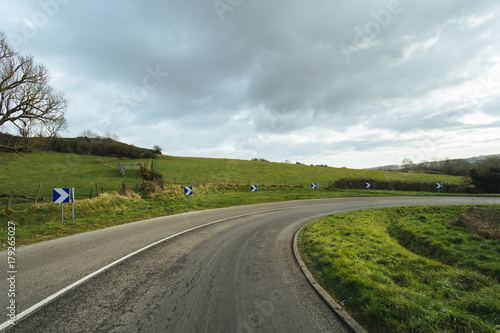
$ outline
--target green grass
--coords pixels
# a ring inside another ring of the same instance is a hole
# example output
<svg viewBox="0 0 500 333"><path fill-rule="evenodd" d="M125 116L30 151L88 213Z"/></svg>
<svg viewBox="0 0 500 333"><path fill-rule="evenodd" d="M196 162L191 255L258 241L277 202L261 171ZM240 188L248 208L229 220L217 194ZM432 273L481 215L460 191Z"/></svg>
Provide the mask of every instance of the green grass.
<svg viewBox="0 0 500 333"><path fill-rule="evenodd" d="M320 183L321 188L326 188L329 182L345 177L375 180L396 180L430 182L443 182L451 184L460 184L462 177L378 171L345 169L341 168L319 167L280 163L219 159L162 156L154 161L154 169L163 174L166 184L202 185L207 183L240 185L251 184L304 186L309 187L311 182ZM148 162L144 160L119 160L115 158L104 158L111 162L109 166L98 162L94 157L82 155L66 154L51 152L31 152L22 157L12 153L0 153L0 194L9 194L14 190L19 194L35 196L39 183L42 183L40 196L51 202L53 188L64 187L74 187L77 199L89 198L91 189L95 193L96 184L99 192L109 192L120 189L123 182L134 188L137 180L140 175L138 169L127 170L125 178L115 169L119 162L129 163Z"/></svg>
<svg viewBox="0 0 500 333"><path fill-rule="evenodd" d="M120 189L123 182L135 187L136 177L140 177L139 170L131 170L127 171L126 177L122 177L115 168L98 162L94 157L83 155L67 154L52 152L34 152L25 154L23 158L13 153L0 153L0 162L2 166L0 173L0 194L10 194L15 190L17 194L29 195L34 196L40 183L42 183L40 196L52 202L52 189L62 187L75 187L76 199L88 198L92 189L95 196L95 185L98 185L98 191L101 192L101 187L106 192ZM110 158L105 159L109 161L115 161L112 165L116 166L119 160Z"/></svg>
<svg viewBox="0 0 500 333"><path fill-rule="evenodd" d="M312 183L319 183L323 187L327 187L329 182L343 178L358 178L370 180L394 180L424 182L434 183L441 182L452 184L460 184L464 178L454 176L406 173L383 171L311 166L268 162L239 160L163 156L154 161L154 167L163 174L166 181L171 184L193 184L211 182L215 179L221 183L238 184L293 185L301 185L308 186Z"/></svg>
<svg viewBox="0 0 500 333"><path fill-rule="evenodd" d="M447 226L446 222L457 216L459 207L415 207L382 209L342 214L321 219L305 227L299 238L299 248L307 265L320 284L357 320L371 332L497 332L500 328L500 288L497 269L500 263L500 241L480 239L462 228ZM415 253L401 245L398 239L405 245L410 231L412 235L409 246Z"/></svg>
<svg viewBox="0 0 500 333"><path fill-rule="evenodd" d="M443 223L443 212L420 214L418 208L405 212L405 216L398 216L388 228L388 233L403 246L415 253L446 264L461 268L474 270L495 279L500 283L500 240L489 240L469 232L466 228L457 227ZM450 215L457 215L459 208L449 209ZM451 220L455 216L446 216L447 220ZM500 211L500 206L495 208Z"/></svg>

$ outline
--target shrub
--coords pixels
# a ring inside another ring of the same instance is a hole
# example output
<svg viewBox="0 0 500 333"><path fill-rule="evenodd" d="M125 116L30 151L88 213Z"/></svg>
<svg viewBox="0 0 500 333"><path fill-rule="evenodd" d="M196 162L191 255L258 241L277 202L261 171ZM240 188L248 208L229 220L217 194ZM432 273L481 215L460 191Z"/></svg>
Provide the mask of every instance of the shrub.
<svg viewBox="0 0 500 333"><path fill-rule="evenodd" d="M484 170L485 169L475 168L469 171L472 182L478 190L482 191L486 193L500 193L500 167L491 167L491 168Z"/></svg>
<svg viewBox="0 0 500 333"><path fill-rule="evenodd" d="M147 181L150 181L163 182L163 175L155 170L154 169L150 169L143 165L140 168L140 172L143 179Z"/></svg>
<svg viewBox="0 0 500 333"><path fill-rule="evenodd" d="M361 189L365 188L365 182L372 182L377 190L404 191L413 191L436 192L435 183L412 182L402 181L376 181L367 179L366 181L362 179L354 178L343 178L331 183L330 189ZM468 193L472 191L467 182L459 185L453 184L443 184L445 193Z"/></svg>

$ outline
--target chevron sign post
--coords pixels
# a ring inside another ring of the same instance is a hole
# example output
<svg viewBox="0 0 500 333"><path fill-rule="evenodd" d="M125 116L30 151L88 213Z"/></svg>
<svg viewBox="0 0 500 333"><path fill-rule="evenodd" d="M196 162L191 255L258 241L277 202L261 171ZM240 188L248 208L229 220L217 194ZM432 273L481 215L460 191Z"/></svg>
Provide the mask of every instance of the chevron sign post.
<svg viewBox="0 0 500 333"><path fill-rule="evenodd" d="M187 197L188 195L188 203L191 204L191 196L193 193L193 187L191 186L187 186L185 187L184 188L184 192Z"/></svg>
<svg viewBox="0 0 500 333"><path fill-rule="evenodd" d="M316 189L318 196L319 194L319 183L311 183L311 188L313 191L313 193Z"/></svg>
<svg viewBox="0 0 500 333"><path fill-rule="evenodd" d="M368 189L370 189L372 185L371 184L370 182L366 182L365 184L365 188Z"/></svg>
<svg viewBox="0 0 500 333"><path fill-rule="evenodd" d="M254 196L255 199L257 197L258 189L258 185L251 185L251 192L253 192Z"/></svg>
<svg viewBox="0 0 500 333"><path fill-rule="evenodd" d="M64 203L69 203L70 201L70 188L54 188L53 191L53 203L60 203L61 205L61 222L65 221L64 220Z"/></svg>
<svg viewBox="0 0 500 333"><path fill-rule="evenodd" d="M436 183L436 188L438 191L438 193L443 193L443 184L441 183Z"/></svg>

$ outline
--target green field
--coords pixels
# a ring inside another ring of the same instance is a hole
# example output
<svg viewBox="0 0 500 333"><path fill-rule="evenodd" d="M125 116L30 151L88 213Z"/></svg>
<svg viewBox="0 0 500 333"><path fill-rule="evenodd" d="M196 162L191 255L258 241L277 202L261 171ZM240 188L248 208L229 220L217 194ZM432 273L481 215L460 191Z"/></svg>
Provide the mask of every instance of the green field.
<svg viewBox="0 0 500 333"><path fill-rule="evenodd" d="M290 186L300 185L309 186L310 182L320 183L320 186L327 187L329 182L342 178L358 178L370 180L396 180L434 183L439 182L454 184L460 184L463 178L454 176L421 174L339 168L290 164L256 161L202 158L174 157L164 156L154 162L154 167L163 174L167 182L173 184L193 184L211 182L215 179L221 183L239 184L292 185Z"/></svg>
<svg viewBox="0 0 500 333"><path fill-rule="evenodd" d="M116 167L119 160L110 158L105 159L114 162L109 166L98 162L96 158L90 156L49 152L35 152L24 154L24 158L15 154L0 153L0 162L2 166L0 173L0 194L10 194L15 190L16 194L35 195L39 184L42 183L40 196L52 201L52 189L62 187L74 187L77 199L89 198L92 188L95 196L95 184L101 193L101 187L106 192L119 190L123 182L135 185L136 177L140 177L139 170L130 170L125 177L121 176Z"/></svg>
<svg viewBox="0 0 500 333"><path fill-rule="evenodd" d="M462 181L462 177L379 171L360 170L266 162L220 159L161 156L154 161L154 169L162 173L166 184L189 185L200 186L208 183L242 185L246 184L302 186L309 187L310 183L320 183L320 187L326 188L330 182L341 178L357 178L371 180L397 180L433 183L438 182L458 184ZM60 187L74 187L77 199L88 198L97 185L98 191L110 192L121 188L123 182L135 189L136 179L140 177L138 169L127 170L125 177L121 176L116 168L119 162L126 163L148 162L145 160L121 160L114 158L105 158L109 165L99 163L95 157L51 152L32 152L23 157L9 153L0 153L0 194L10 194L15 190L17 194L35 195L39 184L42 183L41 196L48 200L52 199L52 189Z"/></svg>
<svg viewBox="0 0 500 333"><path fill-rule="evenodd" d="M452 226L447 223L459 214L461 207L409 207L402 208L381 209L341 214L324 218L307 225L300 234L298 245L305 262L319 283L359 322L371 332L498 332L500 328L500 240L486 239L471 233L465 228ZM488 209L500 210L497 205Z"/></svg>

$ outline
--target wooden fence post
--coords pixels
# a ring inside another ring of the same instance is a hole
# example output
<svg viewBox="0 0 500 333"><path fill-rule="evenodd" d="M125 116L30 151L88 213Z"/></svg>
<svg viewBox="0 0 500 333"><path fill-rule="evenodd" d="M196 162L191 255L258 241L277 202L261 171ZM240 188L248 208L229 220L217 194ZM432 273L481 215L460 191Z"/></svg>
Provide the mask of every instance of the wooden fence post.
<svg viewBox="0 0 500 333"><path fill-rule="evenodd" d="M42 183L39 183L38 189L37 192L35 199L35 204L37 204L38 199L41 188Z"/></svg>
<svg viewBox="0 0 500 333"><path fill-rule="evenodd" d="M7 211L10 210L10 207L12 203L15 193L15 191L12 191L12 193L9 199L7 207Z"/></svg>

